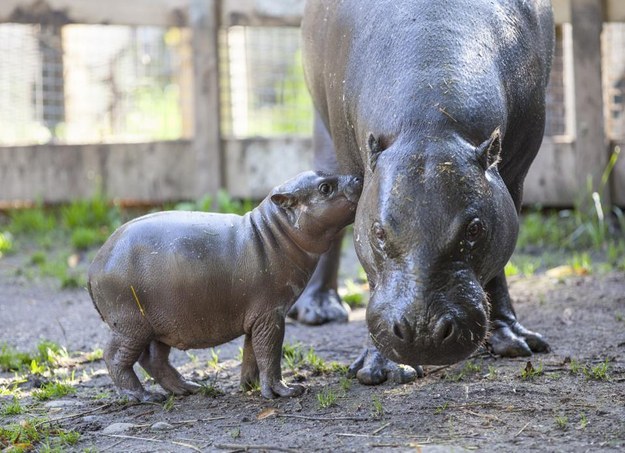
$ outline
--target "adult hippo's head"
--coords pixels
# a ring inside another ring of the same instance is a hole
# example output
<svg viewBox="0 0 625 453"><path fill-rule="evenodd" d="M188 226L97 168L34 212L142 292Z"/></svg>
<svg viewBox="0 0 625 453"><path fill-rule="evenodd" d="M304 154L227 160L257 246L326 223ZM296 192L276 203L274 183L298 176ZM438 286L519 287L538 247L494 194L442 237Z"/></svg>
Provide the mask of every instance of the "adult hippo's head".
<svg viewBox="0 0 625 453"><path fill-rule="evenodd" d="M501 147L500 132L498 128L487 140L477 146L457 135L419 145L400 138L382 152L380 143L372 135L369 139L370 168L366 171L365 184L355 219L355 240L357 253L368 275L371 287L371 296L367 312L367 321L371 337L377 348L391 360L410 365L443 364L453 363L470 355L485 339L488 331L489 303L483 286L502 270L514 250L518 229L518 219L515 206L497 168Z"/></svg>

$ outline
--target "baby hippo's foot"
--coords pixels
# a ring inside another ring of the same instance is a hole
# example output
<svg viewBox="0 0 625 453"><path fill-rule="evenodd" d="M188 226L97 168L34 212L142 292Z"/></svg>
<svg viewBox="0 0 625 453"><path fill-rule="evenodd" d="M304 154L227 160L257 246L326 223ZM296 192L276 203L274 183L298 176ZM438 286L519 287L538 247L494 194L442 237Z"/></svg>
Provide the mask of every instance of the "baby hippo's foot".
<svg viewBox="0 0 625 453"><path fill-rule="evenodd" d="M305 388L304 386L298 384L294 384L288 385L282 380L276 380L273 382L269 382L261 383L261 393L265 398L269 399L273 399L277 397L296 397L300 395L304 392Z"/></svg>
<svg viewBox="0 0 625 453"><path fill-rule="evenodd" d="M378 385L389 379L393 382L401 384L412 382L418 377L420 378L424 376L423 370L419 365L415 369L405 365L400 365L386 358L374 347L367 347L349 368L348 373L348 377L356 377L361 384L368 385Z"/></svg>
<svg viewBox="0 0 625 453"><path fill-rule="evenodd" d="M550 347L540 334L530 331L525 328L517 321L509 323L505 321L494 321L492 330L489 342L492 347L494 353L506 357L517 357L530 356L534 352L550 352Z"/></svg>
<svg viewBox="0 0 625 453"><path fill-rule="evenodd" d="M171 348L165 344L157 341L153 341L145 349L139 358L139 364L166 390L176 395L187 395L198 392L202 387L195 382L185 379L171 364L168 357Z"/></svg>
<svg viewBox="0 0 625 453"><path fill-rule="evenodd" d="M316 290L305 290L296 303L288 313L289 317L296 320L301 323L309 325L319 325L331 322L336 322L343 323L347 322L350 310L349 306L342 301L335 290L331 289L326 291Z"/></svg>

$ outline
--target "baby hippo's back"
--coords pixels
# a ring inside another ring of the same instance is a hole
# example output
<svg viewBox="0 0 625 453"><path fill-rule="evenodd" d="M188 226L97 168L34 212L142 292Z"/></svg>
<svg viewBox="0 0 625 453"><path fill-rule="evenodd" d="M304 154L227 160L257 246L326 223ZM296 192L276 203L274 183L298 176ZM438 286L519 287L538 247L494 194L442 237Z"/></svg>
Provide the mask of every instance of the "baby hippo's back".
<svg viewBox="0 0 625 453"><path fill-rule="evenodd" d="M161 212L139 218L124 225L112 235L99 252L89 270L89 288L98 311L111 328L125 336L144 336L151 331L151 336L180 349L207 347L223 343L243 334L244 310L239 306L245 298L233 298L231 293L232 281L241 258L241 248L251 245L242 216L196 212Z"/></svg>

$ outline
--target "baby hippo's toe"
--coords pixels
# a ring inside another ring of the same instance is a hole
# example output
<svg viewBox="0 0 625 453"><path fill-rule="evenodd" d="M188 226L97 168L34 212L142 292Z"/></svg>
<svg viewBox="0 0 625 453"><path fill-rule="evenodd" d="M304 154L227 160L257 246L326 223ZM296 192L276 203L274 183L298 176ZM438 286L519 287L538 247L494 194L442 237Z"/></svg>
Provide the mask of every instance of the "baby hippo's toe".
<svg viewBox="0 0 625 453"><path fill-rule="evenodd" d="M264 397L269 399L273 399L277 397L296 397L301 395L305 391L305 387L299 384L295 384L287 385L283 380L278 380L270 386L262 387L261 389L261 393Z"/></svg>
<svg viewBox="0 0 625 453"><path fill-rule="evenodd" d="M189 395L197 392L203 387L194 381L182 379L178 379L172 382L160 382L161 386L167 390L175 395L180 396Z"/></svg>
<svg viewBox="0 0 625 453"><path fill-rule="evenodd" d="M161 403L166 400L166 396L160 393L145 391L134 391L124 390L120 392L121 396L129 399L129 400L141 403Z"/></svg>

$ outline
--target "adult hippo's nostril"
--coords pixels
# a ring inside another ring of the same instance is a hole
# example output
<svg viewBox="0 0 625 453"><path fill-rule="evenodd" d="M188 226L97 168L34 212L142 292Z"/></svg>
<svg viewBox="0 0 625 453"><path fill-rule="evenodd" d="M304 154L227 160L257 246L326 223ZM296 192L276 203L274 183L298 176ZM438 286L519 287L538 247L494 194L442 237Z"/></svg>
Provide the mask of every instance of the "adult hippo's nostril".
<svg viewBox="0 0 625 453"><path fill-rule="evenodd" d="M434 339L437 344L442 344L454 338L454 333L457 331L455 323L452 319L446 317L442 317L435 325L433 335L434 335Z"/></svg>
<svg viewBox="0 0 625 453"><path fill-rule="evenodd" d="M393 327L393 331L394 335L402 341L407 343L411 343L414 338L414 330L407 318L403 315L400 320L394 323Z"/></svg>

